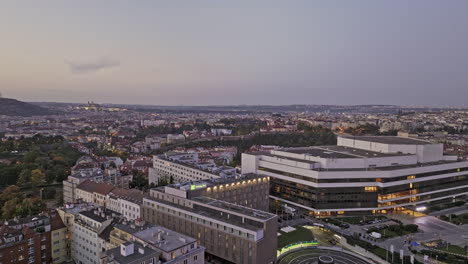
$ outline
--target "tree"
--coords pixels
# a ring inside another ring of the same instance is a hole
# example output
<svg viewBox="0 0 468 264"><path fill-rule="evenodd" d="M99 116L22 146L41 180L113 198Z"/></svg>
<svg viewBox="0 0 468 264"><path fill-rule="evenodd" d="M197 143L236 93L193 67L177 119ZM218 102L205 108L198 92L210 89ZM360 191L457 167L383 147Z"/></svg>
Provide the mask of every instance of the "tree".
<svg viewBox="0 0 468 264"><path fill-rule="evenodd" d="M143 189L147 187L148 187L148 181L143 173L137 170L133 170L133 178L131 182L130 183L130 187L132 188Z"/></svg>
<svg viewBox="0 0 468 264"><path fill-rule="evenodd" d="M9 200L3 205L2 210L2 218L5 219L9 219L15 216L15 213L17 209L17 205L19 201L18 199L11 199L13 200Z"/></svg>
<svg viewBox="0 0 468 264"><path fill-rule="evenodd" d="M13 185L6 188L2 191L0 193L0 208L8 201L10 200L17 199L19 200L22 195L21 194L19 186Z"/></svg>
<svg viewBox="0 0 468 264"><path fill-rule="evenodd" d="M45 203L39 198L35 197L33 198L28 198L23 200L21 204L17 206L15 213L15 216L24 217L34 215L41 213L45 208L46 210L46 206Z"/></svg>
<svg viewBox="0 0 468 264"><path fill-rule="evenodd" d="M30 184L31 180L31 170L27 169L23 169L19 175L18 182L17 180L17 185L21 186L24 185Z"/></svg>
<svg viewBox="0 0 468 264"><path fill-rule="evenodd" d="M43 172L39 169L36 169L31 171L31 181L32 185L36 186L42 184L45 180L45 173Z"/></svg>

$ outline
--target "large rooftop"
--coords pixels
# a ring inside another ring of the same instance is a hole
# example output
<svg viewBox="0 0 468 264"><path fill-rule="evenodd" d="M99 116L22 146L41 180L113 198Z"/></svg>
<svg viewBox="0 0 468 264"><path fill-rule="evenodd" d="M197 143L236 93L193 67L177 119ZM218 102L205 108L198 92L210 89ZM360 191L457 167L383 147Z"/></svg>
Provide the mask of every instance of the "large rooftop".
<svg viewBox="0 0 468 264"><path fill-rule="evenodd" d="M221 178L216 178L193 181L191 181L182 183L172 184L165 186L166 187L178 189L185 191L197 190L203 188L214 186L236 182L240 181L249 180L255 179L260 177L262 177L256 174L250 173L249 174L245 174L236 176L237 177Z"/></svg>
<svg viewBox="0 0 468 264"><path fill-rule="evenodd" d="M259 231L260 227L249 224L247 222L243 222L236 220L233 216L232 218L220 217L220 211L210 210L202 210L207 207L199 207L196 209L189 207L180 205L176 203L172 203L164 200L155 198L150 196L145 198L159 203L168 205L186 211L191 214L196 215L206 216L213 219L223 222L235 225L253 231ZM254 210L246 207L239 206L235 209L231 211L234 213L244 214L243 215L259 219L256 221L262 221L277 216L266 212L256 210L255 211L265 214L265 217L261 218L260 214L256 215L253 213L246 213L246 211ZM237 205L222 202L209 204L212 200L217 201L206 197L196 197L192 201L218 207L222 210L231 210L231 207L226 207L226 203L231 206L235 206ZM159 188L155 190L161 191Z"/></svg>
<svg viewBox="0 0 468 264"><path fill-rule="evenodd" d="M403 137L391 136L355 136L357 137L349 136L341 136L344 138L348 138L357 140L373 142L378 143L388 144L407 145L420 145L433 144L430 142L422 140Z"/></svg>
<svg viewBox="0 0 468 264"><path fill-rule="evenodd" d="M243 215L252 217L261 220L267 220L272 218L276 216L276 215L263 211L258 210L251 208L238 205L220 200L212 199L214 198L204 197L196 197L191 200L195 201L219 208L219 209L228 210L234 213L238 213Z"/></svg>
<svg viewBox="0 0 468 264"><path fill-rule="evenodd" d="M212 174L214 178L216 178L220 177L220 174L223 173L230 174L230 171L235 168L227 166L218 166L212 167L209 169L204 169L198 166L201 163L197 163L199 162L193 164L188 162L184 162L183 159L177 160L173 160L167 157L166 158L166 154L162 154L160 155L155 155L156 158L176 164L181 165L206 173ZM235 176L235 173L227 176L230 177Z"/></svg>
<svg viewBox="0 0 468 264"><path fill-rule="evenodd" d="M322 146L318 147L292 148L281 149L276 151L280 151L298 154L305 154L311 156L325 158L329 159L338 158L362 158L383 157L387 157L409 155L401 153L387 153L377 152L355 148L348 147L342 146ZM303 160L300 161L304 162Z"/></svg>

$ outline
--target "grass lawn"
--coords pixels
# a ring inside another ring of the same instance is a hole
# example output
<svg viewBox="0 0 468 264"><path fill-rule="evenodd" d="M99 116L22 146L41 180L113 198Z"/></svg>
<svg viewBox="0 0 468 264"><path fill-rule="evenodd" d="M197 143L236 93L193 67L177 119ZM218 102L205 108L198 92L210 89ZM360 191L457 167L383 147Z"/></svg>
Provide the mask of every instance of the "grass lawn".
<svg viewBox="0 0 468 264"><path fill-rule="evenodd" d="M414 232L404 231L400 232L402 233L398 233L388 229L389 228L387 228L377 231L376 232L380 233L382 236L382 238L389 238L401 236L405 236L409 234L411 234Z"/></svg>
<svg viewBox="0 0 468 264"><path fill-rule="evenodd" d="M385 216L357 216L353 217L340 217L328 218L324 218L323 221L339 226L342 224L340 223L346 223L350 224L357 225L363 222L367 222L372 221L379 219L383 219L388 218Z"/></svg>
<svg viewBox="0 0 468 264"><path fill-rule="evenodd" d="M466 255L467 253L464 249L464 248L454 245L449 245L447 251L447 247L442 247L438 249L444 251L445 251L453 253L462 255Z"/></svg>
<svg viewBox="0 0 468 264"><path fill-rule="evenodd" d="M385 259L387 255L387 250L384 249L379 247L379 248L371 250L371 252L383 259Z"/></svg>
<svg viewBox="0 0 468 264"><path fill-rule="evenodd" d="M379 220L382 219L388 218L384 216L359 216L355 217L347 217L339 218L339 220L342 219L344 223L345 222L351 224L357 225L358 224L365 221L365 222L372 221L379 219Z"/></svg>
<svg viewBox="0 0 468 264"><path fill-rule="evenodd" d="M428 213L441 210L450 208L455 207L461 206L465 204L465 201L457 201L457 202L441 204L432 206L428 208L429 209L425 212Z"/></svg>
<svg viewBox="0 0 468 264"><path fill-rule="evenodd" d="M278 237L278 248L281 248L287 245L298 242L306 241L310 241L314 239L314 237L312 231L308 229L301 226L295 226L293 227L297 229L296 230L288 233L285 233L281 231L278 232L282 234L282 235Z"/></svg>
<svg viewBox="0 0 468 264"><path fill-rule="evenodd" d="M445 221L453 223L457 225L459 225L468 224L468 213L464 213L466 214L456 215L452 215L451 220L450 222L450 218L451 217L447 216L443 215L444 216L440 216L440 219Z"/></svg>
<svg viewBox="0 0 468 264"><path fill-rule="evenodd" d="M400 236L406 236L406 235L414 233L418 231L418 226L416 225L391 225L379 230L377 227L371 228L366 232L369 234L373 232L377 232L381 234L383 239L384 238L390 238Z"/></svg>

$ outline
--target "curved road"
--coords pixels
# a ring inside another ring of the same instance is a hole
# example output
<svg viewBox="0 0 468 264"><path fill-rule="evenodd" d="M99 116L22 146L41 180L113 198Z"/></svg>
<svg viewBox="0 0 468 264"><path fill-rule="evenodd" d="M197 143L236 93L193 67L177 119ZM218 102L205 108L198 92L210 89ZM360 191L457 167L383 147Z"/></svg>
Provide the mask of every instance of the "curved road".
<svg viewBox="0 0 468 264"><path fill-rule="evenodd" d="M310 264L319 262L317 257L327 255L325 256L330 256L335 260L334 264L368 264L370 263L360 258L356 257L352 255L337 251L322 249L308 248L310 249L303 249L296 251L290 253L280 259L278 263L281 264Z"/></svg>

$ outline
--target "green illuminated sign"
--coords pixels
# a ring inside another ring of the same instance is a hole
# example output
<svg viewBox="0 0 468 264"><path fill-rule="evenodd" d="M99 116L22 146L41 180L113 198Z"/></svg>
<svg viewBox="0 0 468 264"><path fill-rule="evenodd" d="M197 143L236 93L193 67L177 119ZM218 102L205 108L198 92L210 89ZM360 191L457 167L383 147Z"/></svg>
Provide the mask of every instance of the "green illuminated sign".
<svg viewBox="0 0 468 264"><path fill-rule="evenodd" d="M194 185L190 185L190 190L194 190L202 188L205 188L206 186L206 184L202 184L196 185L198 184L192 184Z"/></svg>

